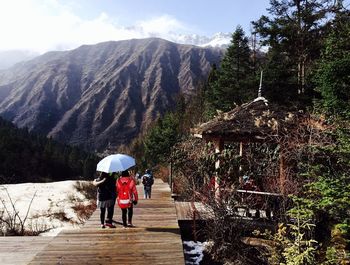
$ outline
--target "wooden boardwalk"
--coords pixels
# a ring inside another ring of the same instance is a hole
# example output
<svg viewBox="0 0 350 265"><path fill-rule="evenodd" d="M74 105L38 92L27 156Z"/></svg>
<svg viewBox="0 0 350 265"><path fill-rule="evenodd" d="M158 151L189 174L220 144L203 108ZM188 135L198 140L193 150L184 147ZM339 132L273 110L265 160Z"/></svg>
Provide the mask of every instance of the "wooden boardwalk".
<svg viewBox="0 0 350 265"><path fill-rule="evenodd" d="M143 199L143 189L142 185L138 185L138 190L140 199L138 204L134 209L134 213L133 222L135 227L126 229L122 228L122 224L116 224L117 228L109 228L103 229L99 227L99 209L95 212L81 229L63 230L40 251L35 256L28 264L96 264L141 265L166 264L173 265L185 263L181 238L174 203L171 198L169 186L156 178L152 191L152 199L147 200ZM116 222L121 223L121 210L116 206L114 216Z"/></svg>

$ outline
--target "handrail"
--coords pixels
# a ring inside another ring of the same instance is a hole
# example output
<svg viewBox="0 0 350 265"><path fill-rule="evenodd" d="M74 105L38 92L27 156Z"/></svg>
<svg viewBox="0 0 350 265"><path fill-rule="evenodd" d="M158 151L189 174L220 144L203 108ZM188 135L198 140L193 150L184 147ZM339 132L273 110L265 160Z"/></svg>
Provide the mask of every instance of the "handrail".
<svg viewBox="0 0 350 265"><path fill-rule="evenodd" d="M256 191L248 190L244 190L238 189L240 190L236 190L237 192L242 193L257 194L261 195L274 196L282 197L284 195L276 193L264 192Z"/></svg>

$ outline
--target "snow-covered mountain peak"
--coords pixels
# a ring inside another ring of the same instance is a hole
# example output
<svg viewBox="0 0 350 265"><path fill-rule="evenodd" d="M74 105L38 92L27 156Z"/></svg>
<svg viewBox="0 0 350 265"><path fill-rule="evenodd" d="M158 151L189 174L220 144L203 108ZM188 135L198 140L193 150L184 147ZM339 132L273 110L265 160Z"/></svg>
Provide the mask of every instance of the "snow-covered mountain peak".
<svg viewBox="0 0 350 265"><path fill-rule="evenodd" d="M230 43L231 38L231 34L229 33L224 33L220 32L215 34L214 34L207 43L202 44L199 46L205 47L209 46L213 47L217 47L226 48Z"/></svg>
<svg viewBox="0 0 350 265"><path fill-rule="evenodd" d="M231 33L227 33L219 32L212 35L214 36L209 37L196 34L184 35L175 35L172 40L173 41L182 44L187 44L199 46L204 47L209 47L207 46L225 48L229 45L231 38Z"/></svg>

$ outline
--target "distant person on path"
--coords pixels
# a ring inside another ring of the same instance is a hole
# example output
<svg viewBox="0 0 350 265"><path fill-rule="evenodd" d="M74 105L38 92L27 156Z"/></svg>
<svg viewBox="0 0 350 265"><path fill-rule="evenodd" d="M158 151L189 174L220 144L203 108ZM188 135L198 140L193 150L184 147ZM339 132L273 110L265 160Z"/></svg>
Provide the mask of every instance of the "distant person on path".
<svg viewBox="0 0 350 265"><path fill-rule="evenodd" d="M142 177L142 183L144 186L144 197L145 199L149 198L149 199L151 198L151 194L152 186L154 182L153 174L152 173L150 169L147 169L145 173Z"/></svg>
<svg viewBox="0 0 350 265"><path fill-rule="evenodd" d="M121 208L122 212L122 218L123 226L124 228L131 227L133 226L132 222L133 212L133 205L136 205L138 201L138 195L134 178L130 176L129 172L127 171L123 171L120 178L118 179L116 188L118 195L117 199L119 207Z"/></svg>
<svg viewBox="0 0 350 265"><path fill-rule="evenodd" d="M116 198L116 192L115 188L116 182L114 176L104 172L101 172L100 176L96 180L95 178L92 185L97 186L97 207L100 208L100 214L101 228L105 228L106 226L112 228L116 228L112 223L114 211L114 207ZM105 218L106 208L107 210L107 218L105 223Z"/></svg>

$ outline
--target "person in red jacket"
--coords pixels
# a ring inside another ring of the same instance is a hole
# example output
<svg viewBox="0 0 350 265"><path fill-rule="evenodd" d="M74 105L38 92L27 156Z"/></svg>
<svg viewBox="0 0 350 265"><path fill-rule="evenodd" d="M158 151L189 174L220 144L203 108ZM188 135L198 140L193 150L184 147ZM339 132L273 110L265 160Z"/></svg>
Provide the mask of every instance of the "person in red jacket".
<svg viewBox="0 0 350 265"><path fill-rule="evenodd" d="M138 194L137 192L135 180L131 177L128 171L122 171L121 176L118 180L116 186L118 196L117 199L118 205L121 209L122 211L122 215L123 227L125 228L128 226L132 227L133 226L132 222L133 212L133 205L136 205L138 201Z"/></svg>

